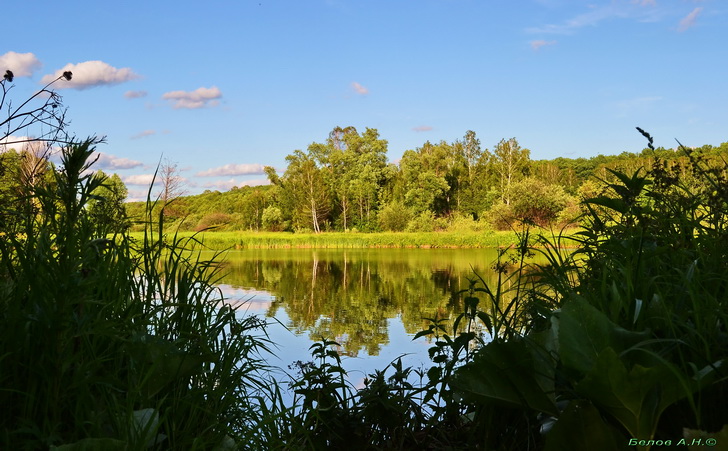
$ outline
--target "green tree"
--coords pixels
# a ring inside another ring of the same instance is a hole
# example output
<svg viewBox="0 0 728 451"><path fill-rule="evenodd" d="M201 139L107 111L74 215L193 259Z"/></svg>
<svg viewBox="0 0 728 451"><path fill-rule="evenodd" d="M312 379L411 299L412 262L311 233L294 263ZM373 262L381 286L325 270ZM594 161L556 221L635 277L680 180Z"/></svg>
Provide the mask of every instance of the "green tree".
<svg viewBox="0 0 728 451"><path fill-rule="evenodd" d="M283 226L283 216L281 210L277 207L273 206L269 206L264 209L261 217L262 225L266 230L271 231L278 231L282 230Z"/></svg>
<svg viewBox="0 0 728 451"><path fill-rule="evenodd" d="M449 210L450 190L451 186L447 180L455 164L453 147L444 142L434 145L428 141L421 147L414 150L408 150L404 153L400 164L405 190L404 198L406 205L412 208L415 215L429 210L437 214L443 214Z"/></svg>
<svg viewBox="0 0 728 451"><path fill-rule="evenodd" d="M282 180L282 185L294 200L295 209L294 214L294 225L301 227L309 226L317 233L321 233L321 228L330 210L330 199L324 183L324 175L311 154L296 150L293 154L286 156L288 166Z"/></svg>
<svg viewBox="0 0 728 451"><path fill-rule="evenodd" d="M508 139L510 140L502 139L496 146L493 153L493 167L497 177L502 201L508 206L511 201L511 188L514 183L524 177L528 173L530 158L530 151L527 149L522 149L515 138Z"/></svg>
<svg viewBox="0 0 728 451"><path fill-rule="evenodd" d="M97 171L95 176L103 180L103 183L92 192L93 197L89 204L89 215L92 223L96 229L98 234L103 237L110 233L120 233L128 229L130 224L127 215L124 203L128 195L128 191L125 185L118 175L114 174L109 177L101 171Z"/></svg>

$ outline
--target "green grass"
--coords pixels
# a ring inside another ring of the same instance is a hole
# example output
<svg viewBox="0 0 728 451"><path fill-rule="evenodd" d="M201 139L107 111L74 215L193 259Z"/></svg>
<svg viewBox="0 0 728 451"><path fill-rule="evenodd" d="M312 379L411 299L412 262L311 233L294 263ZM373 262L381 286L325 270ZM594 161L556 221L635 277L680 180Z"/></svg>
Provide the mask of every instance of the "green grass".
<svg viewBox="0 0 728 451"><path fill-rule="evenodd" d="M327 232L319 234L310 233L267 232L226 232L208 231L195 235L209 248L218 250L231 249L264 248L424 248L491 248L507 246L517 243L518 239L514 232L418 232L411 233L401 232L356 233ZM178 236L185 237L192 236L193 232L180 232ZM131 237L140 237L140 232L132 232Z"/></svg>

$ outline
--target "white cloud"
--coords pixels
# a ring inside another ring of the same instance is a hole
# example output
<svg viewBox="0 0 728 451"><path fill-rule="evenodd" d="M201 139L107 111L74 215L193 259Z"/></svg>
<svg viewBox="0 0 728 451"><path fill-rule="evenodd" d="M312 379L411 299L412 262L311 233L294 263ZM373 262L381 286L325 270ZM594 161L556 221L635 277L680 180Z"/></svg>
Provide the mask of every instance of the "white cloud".
<svg viewBox="0 0 728 451"><path fill-rule="evenodd" d="M171 101L173 108L178 109L195 109L207 106L215 106L219 104L218 99L222 97L222 92L215 86L208 88L201 87L193 91L174 91L163 94L162 98Z"/></svg>
<svg viewBox="0 0 728 451"><path fill-rule="evenodd" d="M130 68L124 68L118 69L104 62L96 60L97 61L88 61L76 64L68 64L54 73L46 75L42 78L41 83L48 83L60 77L64 72L69 71L73 74L72 80L59 83L53 86L57 89L73 88L80 90L103 85L113 85L139 78Z"/></svg>
<svg viewBox="0 0 728 451"><path fill-rule="evenodd" d="M358 82L352 82L351 85L354 90L359 94L361 95L365 95L369 93L369 90Z"/></svg>
<svg viewBox="0 0 728 451"><path fill-rule="evenodd" d="M19 53L11 51L0 56L0 72L4 74L6 70L12 70L14 77L28 77L32 76L33 72L41 67L42 63L37 59L33 53Z"/></svg>
<svg viewBox="0 0 728 451"><path fill-rule="evenodd" d="M558 42L557 41L535 40L534 40L529 43L534 51L537 51L541 48L545 46L554 45Z"/></svg>
<svg viewBox="0 0 728 451"><path fill-rule="evenodd" d="M268 185L270 182L266 179L258 179L254 180L238 181L232 178L231 179L213 182L208 182L202 185L204 188L211 189L216 189L221 191L225 191L229 190L234 187L251 186L257 186Z"/></svg>
<svg viewBox="0 0 728 451"><path fill-rule="evenodd" d="M694 26L697 18L703 9L702 7L697 7L692 11L688 15L681 19L678 25L678 31L683 32Z"/></svg>
<svg viewBox="0 0 728 451"><path fill-rule="evenodd" d="M142 98L147 96L147 91L140 90L138 91L131 91L131 90L124 93L124 97L130 99Z"/></svg>
<svg viewBox="0 0 728 451"><path fill-rule="evenodd" d="M148 192L148 190L144 189L129 189L127 197L126 202L131 202L146 201Z"/></svg>
<svg viewBox="0 0 728 451"><path fill-rule="evenodd" d="M641 21L656 21L664 13L657 8L644 8L644 6L656 6L654 0L613 0L603 6L591 7L589 11L575 16L574 17L559 24L549 24L544 26L527 28L526 32L543 34L543 33L568 35L573 34L581 28L598 26L603 21L614 19L631 19Z"/></svg>
<svg viewBox="0 0 728 451"><path fill-rule="evenodd" d="M30 138L26 136L15 136L11 135L4 138L0 140L0 152L12 149L14 149L17 151L22 151L27 144L27 142Z"/></svg>
<svg viewBox="0 0 728 451"><path fill-rule="evenodd" d="M132 136L131 135L131 139L139 139L144 137L151 136L156 134L156 130L144 130Z"/></svg>
<svg viewBox="0 0 728 451"><path fill-rule="evenodd" d="M256 164L228 164L223 166L202 171L197 173L196 176L204 177L221 176L252 175L264 174L264 165Z"/></svg>
<svg viewBox="0 0 728 451"><path fill-rule="evenodd" d="M420 125L422 126L417 126L412 128L413 131L418 132L425 132L433 130L433 128L432 126L424 125Z"/></svg>
<svg viewBox="0 0 728 451"><path fill-rule="evenodd" d="M129 169L138 167L143 166L142 162L125 158L121 158L114 155L99 152L98 159L95 164L95 167L102 169L113 169L111 170Z"/></svg>
<svg viewBox="0 0 728 451"><path fill-rule="evenodd" d="M122 177L122 181L127 185L138 185L149 186L154 179L154 174L139 174L137 175L131 175ZM161 182L158 176L155 181L155 184Z"/></svg>

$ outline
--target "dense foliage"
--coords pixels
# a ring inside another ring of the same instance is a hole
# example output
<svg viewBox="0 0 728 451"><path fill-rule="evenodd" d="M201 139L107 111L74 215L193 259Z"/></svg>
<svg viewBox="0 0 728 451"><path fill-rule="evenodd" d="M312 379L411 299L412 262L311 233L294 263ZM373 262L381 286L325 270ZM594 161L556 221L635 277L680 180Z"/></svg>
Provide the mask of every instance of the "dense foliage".
<svg viewBox="0 0 728 451"><path fill-rule="evenodd" d="M529 150L521 148L516 138L500 141L490 150L482 148L474 131L468 131L463 138L454 142L424 143L421 147L406 151L398 164L387 163L387 141L380 138L377 130L368 128L361 134L353 127L336 127L323 143L312 143L305 151L297 150L287 157L288 169L279 176L271 166L265 170L272 185L266 186L234 188L228 192L208 191L198 195L181 197L174 201L174 213L166 218L183 230L200 230L213 226L218 230L321 231L408 231L509 229L512 223L522 220L541 226L562 226L572 224L580 213L579 201L594 194L596 177L611 181L614 177L610 170L618 170L630 173L639 168L649 168L658 160L685 168L689 158L676 149L646 148L643 152L575 159L531 160ZM728 155L728 142L718 147L707 145L691 151L714 166ZM144 210L144 202L127 204L130 216L140 216Z"/></svg>
<svg viewBox="0 0 728 451"><path fill-rule="evenodd" d="M24 192L15 204L0 207L15 222L5 222L0 229L0 403L0 449L93 449L113 450L140 449L230 449L251 427L251 407L256 387L264 378L256 373L261 367L257 352L265 346L264 336L255 339L252 333L263 325L255 318L240 319L223 301L215 286L219 269L189 252L196 238L167 237L159 232L163 224L153 222L150 208L142 238L134 241L124 230L110 237L106 234L114 229L98 210L102 198L97 193L108 184L104 176L88 171L93 150L92 140L68 145L62 151L61 169L51 171L51 178Z"/></svg>

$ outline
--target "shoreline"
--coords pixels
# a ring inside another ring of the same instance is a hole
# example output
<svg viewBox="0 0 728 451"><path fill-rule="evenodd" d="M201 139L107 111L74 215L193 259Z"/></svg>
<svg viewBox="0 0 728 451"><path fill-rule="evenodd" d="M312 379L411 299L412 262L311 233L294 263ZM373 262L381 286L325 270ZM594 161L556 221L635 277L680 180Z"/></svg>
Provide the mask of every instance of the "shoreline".
<svg viewBox="0 0 728 451"><path fill-rule="evenodd" d="M312 233L238 231L234 232L224 231L209 231L205 232L178 232L177 237L190 237L194 235L208 248L213 250L274 249L296 248L303 249L364 249L368 248L433 249L504 248L518 243L517 233L511 231L485 232L385 232L323 232L318 234ZM142 237L142 232L133 232L129 234L134 238ZM571 236L576 229L567 230L564 236ZM167 236L174 236L174 230L166 231Z"/></svg>

